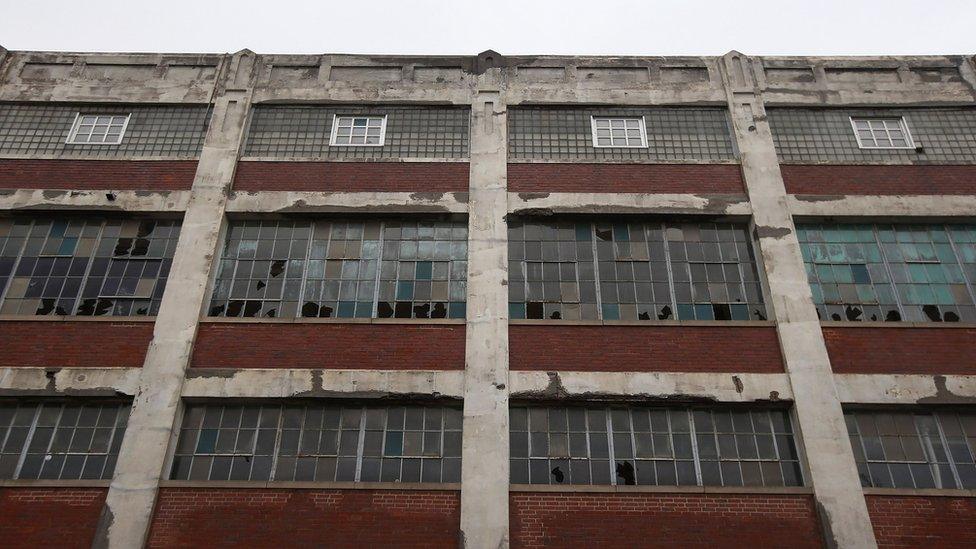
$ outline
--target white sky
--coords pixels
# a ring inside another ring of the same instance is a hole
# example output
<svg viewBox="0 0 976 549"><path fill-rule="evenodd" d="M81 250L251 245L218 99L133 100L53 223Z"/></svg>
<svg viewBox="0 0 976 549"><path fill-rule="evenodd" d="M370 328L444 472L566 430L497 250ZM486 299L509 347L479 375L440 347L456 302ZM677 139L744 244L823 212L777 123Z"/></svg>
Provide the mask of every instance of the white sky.
<svg viewBox="0 0 976 549"><path fill-rule="evenodd" d="M976 0L816 0L746 1L505 0L474 2L463 0L318 0L227 1L223 0L0 0L0 45L13 50L199 52L233 52L246 47L259 53L327 53L474 54L489 48L508 54L680 55L720 55L734 48L746 54L788 55L976 54Z"/></svg>

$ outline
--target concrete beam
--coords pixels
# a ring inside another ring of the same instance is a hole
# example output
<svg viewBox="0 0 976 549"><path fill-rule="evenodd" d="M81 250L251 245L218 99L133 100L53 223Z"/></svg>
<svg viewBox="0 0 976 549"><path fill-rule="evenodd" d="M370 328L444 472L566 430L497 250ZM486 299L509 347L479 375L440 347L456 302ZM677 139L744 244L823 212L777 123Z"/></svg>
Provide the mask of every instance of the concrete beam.
<svg viewBox="0 0 976 549"><path fill-rule="evenodd" d="M368 398L402 397L443 398L460 399L463 395L464 371L405 371L258 369L236 370L206 369L189 369L182 391L183 397L198 398L274 398L297 397Z"/></svg>
<svg viewBox="0 0 976 549"><path fill-rule="evenodd" d="M679 215L690 214L749 216L752 212L747 195L650 194L640 193L519 193L510 192L508 196L508 211L516 215L525 214L541 215L558 214L661 214Z"/></svg>
<svg viewBox="0 0 976 549"><path fill-rule="evenodd" d="M951 217L976 218L976 196L968 195L789 195L788 200L790 212L795 216L826 217L860 216L900 218L940 218Z"/></svg>
<svg viewBox="0 0 976 549"><path fill-rule="evenodd" d="M468 208L468 192L445 193L437 192L355 192L351 193L329 192L268 192L232 192L227 205L227 213L341 213L348 212L381 213L466 213Z"/></svg>
<svg viewBox="0 0 976 549"><path fill-rule="evenodd" d="M896 405L939 404L976 404L976 376L950 375L926 375L856 374L836 374L834 378L840 400L846 404L892 404Z"/></svg>
<svg viewBox="0 0 976 549"><path fill-rule="evenodd" d="M90 190L78 191L27 189L7 190L0 190L0 210L25 210L54 211L58 210L118 212L181 212L185 210L190 197L190 191L140 191Z"/></svg>
<svg viewBox="0 0 976 549"><path fill-rule="evenodd" d="M49 368L27 367L0 367L0 395L10 396L101 396L134 395L137 389L140 373L140 368Z"/></svg>

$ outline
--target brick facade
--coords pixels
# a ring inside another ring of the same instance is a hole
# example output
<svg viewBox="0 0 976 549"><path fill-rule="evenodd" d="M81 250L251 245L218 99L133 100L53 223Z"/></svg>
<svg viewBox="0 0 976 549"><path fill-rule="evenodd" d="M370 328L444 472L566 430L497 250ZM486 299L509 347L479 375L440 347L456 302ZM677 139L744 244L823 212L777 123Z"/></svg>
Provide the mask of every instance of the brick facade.
<svg viewBox="0 0 976 549"><path fill-rule="evenodd" d="M513 192L637 193L745 194L740 165L732 164L594 164L572 163L508 163L508 191Z"/></svg>
<svg viewBox="0 0 976 549"><path fill-rule="evenodd" d="M68 160L2 159L0 163L0 188L7 189L126 190L169 191L191 189L197 166L197 161Z"/></svg>
<svg viewBox="0 0 976 549"><path fill-rule="evenodd" d="M0 545L8 549L49 547L68 548L90 548L107 491L107 488L74 488L60 487L42 488L0 487Z"/></svg>
<svg viewBox="0 0 976 549"><path fill-rule="evenodd" d="M193 353L192 367L205 368L294 368L339 369L427 370L459 370L464 368L465 326L460 324L367 324L345 323L204 323L200 327Z"/></svg>
<svg viewBox="0 0 976 549"><path fill-rule="evenodd" d="M571 548L676 547L727 548L762 547L823 548L812 496L792 495L641 493L628 494L584 493L527 493L513 492L510 496L511 547L519 549L550 547Z"/></svg>
<svg viewBox="0 0 976 549"><path fill-rule="evenodd" d="M759 373L780 373L784 372L775 327L722 325L696 326L598 326L560 325L555 322L551 325L511 325L509 330L510 344L510 369L515 370L575 371L609 371L632 372L637 371Z"/></svg>
<svg viewBox="0 0 976 549"><path fill-rule="evenodd" d="M817 195L976 195L976 166L972 165L782 165L781 169L787 192L791 194Z"/></svg>
<svg viewBox="0 0 976 549"><path fill-rule="evenodd" d="M248 547L252 548L315 547L371 548L376 547L421 548L439 547L450 548L458 546L460 511L460 493L455 491L365 490L209 489L184 488L161 488L159 494L147 547Z"/></svg>
<svg viewBox="0 0 976 549"><path fill-rule="evenodd" d="M976 375L976 328L950 328L910 326L896 327L829 326L822 328L834 373L883 374L919 374L932 375L941 374Z"/></svg>
<svg viewBox="0 0 976 549"><path fill-rule="evenodd" d="M0 341L4 350L0 355L0 367L142 367L153 332L153 322L41 321L24 321L6 320L0 322Z"/></svg>
<svg viewBox="0 0 976 549"><path fill-rule="evenodd" d="M866 499L879 548L884 549L906 549L923 548L930 549L976 547L976 497L924 497L867 495Z"/></svg>
<svg viewBox="0 0 976 549"><path fill-rule="evenodd" d="M239 163L233 186L234 191L305 191L328 192L468 192L469 163L465 162L294 162L248 161Z"/></svg>

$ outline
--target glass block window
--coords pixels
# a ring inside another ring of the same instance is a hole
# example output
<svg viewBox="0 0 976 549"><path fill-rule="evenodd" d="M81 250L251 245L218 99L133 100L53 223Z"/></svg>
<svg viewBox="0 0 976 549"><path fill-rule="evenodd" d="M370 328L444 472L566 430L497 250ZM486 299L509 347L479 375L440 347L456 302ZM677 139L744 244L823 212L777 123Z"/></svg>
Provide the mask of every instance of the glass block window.
<svg viewBox="0 0 976 549"><path fill-rule="evenodd" d="M976 414L951 411L919 411L907 410L885 411L848 411L845 417L862 485L866 487L976 489Z"/></svg>
<svg viewBox="0 0 976 549"><path fill-rule="evenodd" d="M331 146L382 146L385 138L386 116L342 116L336 115L333 122L331 140Z"/></svg>
<svg viewBox="0 0 976 549"><path fill-rule="evenodd" d="M157 315L179 235L180 221L140 218L43 217L39 218L0 218L0 314L102 316Z"/></svg>
<svg viewBox="0 0 976 549"><path fill-rule="evenodd" d="M799 486L803 484L800 462L788 412L773 409L631 407L627 408L541 407L517 407L510 410L511 480L512 484L542 484L758 486Z"/></svg>
<svg viewBox="0 0 976 549"><path fill-rule="evenodd" d="M0 402L0 479L111 479L129 415L129 404L114 402L92 403L60 402Z"/></svg>
<svg viewBox="0 0 976 549"><path fill-rule="evenodd" d="M244 221L231 223L218 273L210 309L211 316L250 317L441 318L465 318L467 251L467 227L463 221L378 220L302 220Z"/></svg>
<svg viewBox="0 0 976 549"><path fill-rule="evenodd" d="M647 147L647 142L644 117L622 118L600 117L591 117L593 136L593 146L598 147Z"/></svg>
<svg viewBox="0 0 976 549"><path fill-rule="evenodd" d="M863 149L888 149L915 148L904 118L873 118L851 117L851 122L859 147Z"/></svg>
<svg viewBox="0 0 976 549"><path fill-rule="evenodd" d="M258 405L187 405L173 463L171 478L183 480L236 480L396 482L460 482L462 412L460 408L439 406L332 406L317 404L288 403Z"/></svg>
<svg viewBox="0 0 976 549"><path fill-rule="evenodd" d="M73 125L67 141L70 144L91 144L116 145L120 143L124 135L127 124L131 115L91 115L79 113Z"/></svg>
<svg viewBox="0 0 976 549"><path fill-rule="evenodd" d="M765 320L765 313L755 259L745 224L705 223L546 220L512 219L509 223L509 283L510 317L514 319L693 320Z"/></svg>
<svg viewBox="0 0 976 549"><path fill-rule="evenodd" d="M976 322L973 287L976 276L976 225L961 225L885 224L881 225L851 224L806 224L797 226L798 235L814 300L822 319L849 321L954 321Z"/></svg>

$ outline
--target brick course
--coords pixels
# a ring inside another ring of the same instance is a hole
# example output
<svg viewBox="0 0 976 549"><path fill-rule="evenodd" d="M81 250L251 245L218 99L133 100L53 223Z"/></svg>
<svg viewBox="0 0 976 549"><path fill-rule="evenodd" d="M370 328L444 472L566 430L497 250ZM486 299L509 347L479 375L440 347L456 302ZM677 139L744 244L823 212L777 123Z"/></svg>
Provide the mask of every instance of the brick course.
<svg viewBox="0 0 976 549"><path fill-rule="evenodd" d="M513 192L640 193L744 194L745 190L740 166L733 164L592 164L570 163L508 163L508 191Z"/></svg>
<svg viewBox="0 0 976 549"><path fill-rule="evenodd" d="M10 321L0 321L0 340L3 351L0 355L0 367L142 367L153 332L153 323L149 322L33 321Z"/></svg>
<svg viewBox="0 0 976 549"><path fill-rule="evenodd" d="M199 368L309 368L320 369L459 370L464 368L465 326L460 324L370 324L336 323L204 323L200 325L191 366Z"/></svg>
<svg viewBox="0 0 976 549"><path fill-rule="evenodd" d="M0 487L0 546L10 549L47 547L70 548L87 548L91 545L107 492L106 488L22 488Z"/></svg>
<svg viewBox="0 0 976 549"><path fill-rule="evenodd" d="M57 189L80 190L142 190L157 191L190 190L195 176L197 161L68 160L0 159L0 189Z"/></svg>
<svg viewBox="0 0 976 549"><path fill-rule="evenodd" d="M233 187L234 191L308 191L331 192L468 192L469 166L468 162L298 162L248 161L238 163Z"/></svg>
<svg viewBox="0 0 976 549"><path fill-rule="evenodd" d="M930 549L976 547L976 498L954 497L924 497L867 495L866 500L879 548L886 549L906 549L923 548Z"/></svg>
<svg viewBox="0 0 976 549"><path fill-rule="evenodd" d="M886 374L945 374L976 375L976 328L950 328L906 326L902 327L839 327L830 326L822 328L832 368L835 373Z"/></svg>
<svg viewBox="0 0 976 549"><path fill-rule="evenodd" d="M560 325L555 322L551 325L511 325L509 331L510 343L510 366L511 370L714 372L745 373L782 373L784 369L774 327L721 325L707 326L612 326Z"/></svg>
<svg viewBox="0 0 976 549"><path fill-rule="evenodd" d="M956 195L976 194L976 166L972 165L782 165L781 169L787 192L791 194L832 195Z"/></svg>
<svg viewBox="0 0 976 549"><path fill-rule="evenodd" d="M513 492L510 496L511 546L518 549L550 547L569 548L680 547L725 548L764 547L819 548L823 546L812 497L803 495L769 495L649 493L632 494L580 493L543 493Z"/></svg>
<svg viewBox="0 0 976 549"><path fill-rule="evenodd" d="M161 488L148 540L148 547L270 547L336 547L349 548L396 547L400 548L457 547L460 518L460 493L455 491L365 490L213 489L182 488Z"/></svg>

